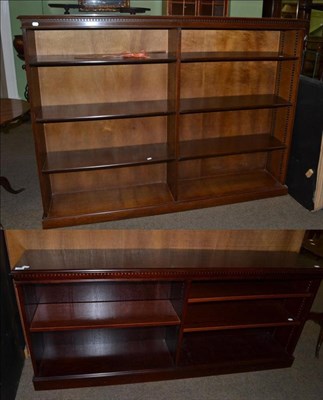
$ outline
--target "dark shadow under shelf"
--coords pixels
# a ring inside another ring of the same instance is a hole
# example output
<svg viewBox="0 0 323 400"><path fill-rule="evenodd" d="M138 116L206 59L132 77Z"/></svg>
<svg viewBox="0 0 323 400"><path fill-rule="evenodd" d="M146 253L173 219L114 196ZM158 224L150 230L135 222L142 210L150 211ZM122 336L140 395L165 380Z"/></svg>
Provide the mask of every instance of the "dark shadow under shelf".
<svg viewBox="0 0 323 400"><path fill-rule="evenodd" d="M252 95L230 96L207 97L199 98L189 98L181 99L180 104L180 113L183 114L222 111L245 110L251 109L272 108L291 106L291 103L280 97L272 94L265 94L261 95Z"/></svg>
<svg viewBox="0 0 323 400"><path fill-rule="evenodd" d="M298 281L296 280L292 283L283 281L231 282L229 284L226 282L195 282L191 285L188 299L188 303L195 303L214 302L259 299L290 298L301 298L310 297L313 295L306 291L306 287L303 280Z"/></svg>
<svg viewBox="0 0 323 400"><path fill-rule="evenodd" d="M293 326L301 324L298 320L284 308L282 301L276 300L267 300L249 301L237 301L195 304L189 306L184 324L184 332L211 331L237 329L245 329L265 327Z"/></svg>
<svg viewBox="0 0 323 400"><path fill-rule="evenodd" d="M226 61L276 61L293 60L297 60L298 57L291 55L286 54L282 54L275 52L237 52L231 52L186 52L181 54L181 62L203 62Z"/></svg>
<svg viewBox="0 0 323 400"><path fill-rule="evenodd" d="M213 368L227 366L231 367L234 365L244 366L255 363L274 363L279 361L287 364L286 366L290 365L293 361L293 357L287 353L283 347L272 337L272 333L266 330L258 329L257 330L228 332L189 333L184 335L183 347L180 360L180 366L199 366L211 364Z"/></svg>
<svg viewBox="0 0 323 400"><path fill-rule="evenodd" d="M148 58L132 57L125 57L116 53L114 54L87 54L65 55L38 55L37 57L33 57L30 61L30 65L36 67L44 67L51 66L55 67L59 66L63 66L106 65L116 65L139 64L156 64L176 62L176 56L165 52L147 52Z"/></svg>
<svg viewBox="0 0 323 400"><path fill-rule="evenodd" d="M47 346L41 361L38 377L46 377L76 375L86 376L88 374L98 374L117 375L122 372L135 371L160 370L164 368L171 368L173 365L173 361L165 341L161 339L159 340L148 340L126 341L107 343L88 343L85 345L65 345Z"/></svg>

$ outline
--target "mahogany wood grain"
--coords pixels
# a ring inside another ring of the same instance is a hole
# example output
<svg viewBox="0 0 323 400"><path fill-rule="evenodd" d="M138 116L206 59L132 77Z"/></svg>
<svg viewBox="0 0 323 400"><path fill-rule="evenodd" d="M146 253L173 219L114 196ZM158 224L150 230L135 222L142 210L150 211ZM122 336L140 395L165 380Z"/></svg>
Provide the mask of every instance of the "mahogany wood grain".
<svg viewBox="0 0 323 400"><path fill-rule="evenodd" d="M284 307L284 302L279 300L260 300L256 302L246 300L244 301L239 301L193 304L189 304L184 325L184 332L207 331L212 330L245 329L265 327L286 326L295 326L300 324L296 317Z"/></svg>
<svg viewBox="0 0 323 400"><path fill-rule="evenodd" d="M111 302L70 303L48 304L39 304L35 312L30 328L31 332L59 331L65 330L104 328L119 328L121 327L126 328L142 326L163 326L178 325L180 321L170 302L165 300L156 300L154 301L133 301Z"/></svg>

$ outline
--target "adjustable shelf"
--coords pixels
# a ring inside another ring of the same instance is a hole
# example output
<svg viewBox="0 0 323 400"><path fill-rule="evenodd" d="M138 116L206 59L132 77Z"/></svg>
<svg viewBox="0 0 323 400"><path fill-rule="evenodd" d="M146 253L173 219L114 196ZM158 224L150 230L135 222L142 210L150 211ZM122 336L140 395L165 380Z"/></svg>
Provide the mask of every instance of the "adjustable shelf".
<svg viewBox="0 0 323 400"><path fill-rule="evenodd" d="M34 385L36 389L65 388L180 378L260 369L289 367L293 361L293 353L323 276L322 271L314 260L301 258L297 253L268 251L222 251L202 249L137 248L26 250L12 271L21 313L22 321L34 368Z"/></svg>
<svg viewBox="0 0 323 400"><path fill-rule="evenodd" d="M265 108L271 108L286 107L291 105L291 103L278 96L269 94L267 95L257 95L235 96L208 97L202 98L187 98L181 100L181 114L222 111L243 110Z"/></svg>
<svg viewBox="0 0 323 400"><path fill-rule="evenodd" d="M119 54L90 54L68 55L41 55L33 57L30 62L30 66L35 67L60 66L69 66L100 65L111 65L134 64L150 64L171 63L176 62L176 56L162 52L152 53L150 52L143 56L130 56L125 53L125 55Z"/></svg>
<svg viewBox="0 0 323 400"><path fill-rule="evenodd" d="M111 148L72 151L54 152L48 152L43 169L43 173L50 173L87 170L91 169L110 168L125 166L159 163L175 160L175 157L170 155L166 144L160 142L160 144L117 147Z"/></svg>
<svg viewBox="0 0 323 400"><path fill-rule="evenodd" d="M249 301L231 301L227 303L219 303L219 302L208 304L207 303L192 305L188 308L187 316L184 322L184 332L207 331L215 330L246 329L266 327L291 326L298 325L300 322L290 313L285 309L282 301L266 300L258 300L257 302Z"/></svg>
<svg viewBox="0 0 323 400"><path fill-rule="evenodd" d="M180 151L179 160L210 157L215 156L224 156L234 154L243 154L271 151L285 149L286 146L281 142L275 138L267 134L260 134L256 135L236 136L229 137L209 138L197 140L188 140L180 143Z"/></svg>
<svg viewBox="0 0 323 400"><path fill-rule="evenodd" d="M169 115L174 114L174 110L171 110L167 101L143 101L139 102L123 102L113 103L91 104L83 104L58 106L46 106L41 109L36 110L36 122L53 122L76 121L90 120L109 119L136 117L143 117L165 115Z"/></svg>
<svg viewBox="0 0 323 400"><path fill-rule="evenodd" d="M291 55L285 54L281 54L277 52L270 52L242 51L230 52L221 51L217 52L190 52L182 53L181 58L182 63L191 62L201 62L224 61L273 61L296 60L298 57Z"/></svg>
<svg viewBox="0 0 323 400"><path fill-rule="evenodd" d="M89 329L106 327L113 328L126 327L178 325L180 322L170 302L165 300L156 300L154 301L144 301L104 302L78 303L48 304L39 304L35 312L30 329L31 332L59 331L64 330Z"/></svg>
<svg viewBox="0 0 323 400"><path fill-rule="evenodd" d="M298 82L302 58L302 44L307 25L298 20L235 18L153 17L77 16L20 16L23 32L27 75L31 98L33 126L43 207L43 228L83 224L207 207L287 194L285 179L290 149Z"/></svg>

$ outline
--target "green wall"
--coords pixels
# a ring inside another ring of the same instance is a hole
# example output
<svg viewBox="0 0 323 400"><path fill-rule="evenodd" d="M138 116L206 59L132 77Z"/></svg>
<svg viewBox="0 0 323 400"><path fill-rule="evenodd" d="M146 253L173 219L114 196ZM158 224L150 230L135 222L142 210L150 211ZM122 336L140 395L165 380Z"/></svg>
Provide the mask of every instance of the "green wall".
<svg viewBox="0 0 323 400"><path fill-rule="evenodd" d="M263 0L231 0L230 3L230 16L235 17L261 17L262 15L262 10Z"/></svg>

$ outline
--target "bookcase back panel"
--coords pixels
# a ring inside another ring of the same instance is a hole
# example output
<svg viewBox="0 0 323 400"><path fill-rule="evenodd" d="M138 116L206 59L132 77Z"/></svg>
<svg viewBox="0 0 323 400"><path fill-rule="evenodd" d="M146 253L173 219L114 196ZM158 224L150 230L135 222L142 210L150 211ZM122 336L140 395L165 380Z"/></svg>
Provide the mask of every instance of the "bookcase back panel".
<svg viewBox="0 0 323 400"><path fill-rule="evenodd" d="M63 105L95 103L123 102L130 101L155 100L167 99L167 65L160 64L158 65L121 65L105 67L106 66L85 66L81 69L78 67L46 67L39 69L39 80L41 93L41 97L43 106L52 105Z"/></svg>
<svg viewBox="0 0 323 400"><path fill-rule="evenodd" d="M196 30L182 29L182 52L200 52L225 51L229 52L242 51L247 52L256 51L260 51L265 48L266 51L273 52L278 51L280 34L279 32L271 31L256 31L234 30Z"/></svg>
<svg viewBox="0 0 323 400"><path fill-rule="evenodd" d="M298 86L298 79L292 78L299 75L297 69L299 67L298 63L294 61L286 61L280 65L279 74L277 74L277 88L276 90L278 95L286 99L291 102L296 102L296 93L294 89L296 84Z"/></svg>
<svg viewBox="0 0 323 400"><path fill-rule="evenodd" d="M89 55L92 57L99 54L106 54L121 53L129 51L131 52L148 51L164 52L168 51L168 30L138 29L115 29L105 30L100 29L96 30L61 30L39 31L35 32L35 36L37 55Z"/></svg>
<svg viewBox="0 0 323 400"><path fill-rule="evenodd" d="M150 281L137 283L138 282L114 282L96 282L86 283L82 282L74 283L44 284L30 285L25 285L24 290L25 300L26 304L70 303L91 302L126 301L169 299L172 297L172 282L164 282L160 281L154 282ZM176 293L178 298L181 293L180 287L177 287Z"/></svg>
<svg viewBox="0 0 323 400"><path fill-rule="evenodd" d="M265 168L267 157L267 153L256 153L252 154L247 154L210 158L199 160L193 160L181 162L179 168L179 179L189 179L198 178L215 175L223 175L231 173L235 173L245 171L250 171Z"/></svg>
<svg viewBox="0 0 323 400"><path fill-rule="evenodd" d="M215 63L211 62L207 63L192 63L182 65L181 72L181 94L182 98L197 97L229 96L234 96L258 94L267 94L274 93L277 62L249 62L221 62Z"/></svg>
<svg viewBox="0 0 323 400"><path fill-rule="evenodd" d="M115 169L88 171L66 173L52 174L50 178L53 192L55 193L74 192L89 190L101 190L109 188L110 189L138 185L142 185L167 181L166 180L166 164L155 164L148 166L128 167Z"/></svg>
<svg viewBox="0 0 323 400"><path fill-rule="evenodd" d="M199 138L226 137L232 136L269 133L271 130L271 123L272 111L268 109L262 109L260 110L249 110L220 112L208 113L190 114L182 115L180 121L180 140L191 140Z"/></svg>
<svg viewBox="0 0 323 400"><path fill-rule="evenodd" d="M156 143L167 143L167 117L149 117L147 118L123 119L76 122L69 122L57 124L53 123L49 123L45 124L45 133L47 148L48 151L58 151L64 149L64 151L74 150L93 149L98 148L128 146L129 144L136 145Z"/></svg>

